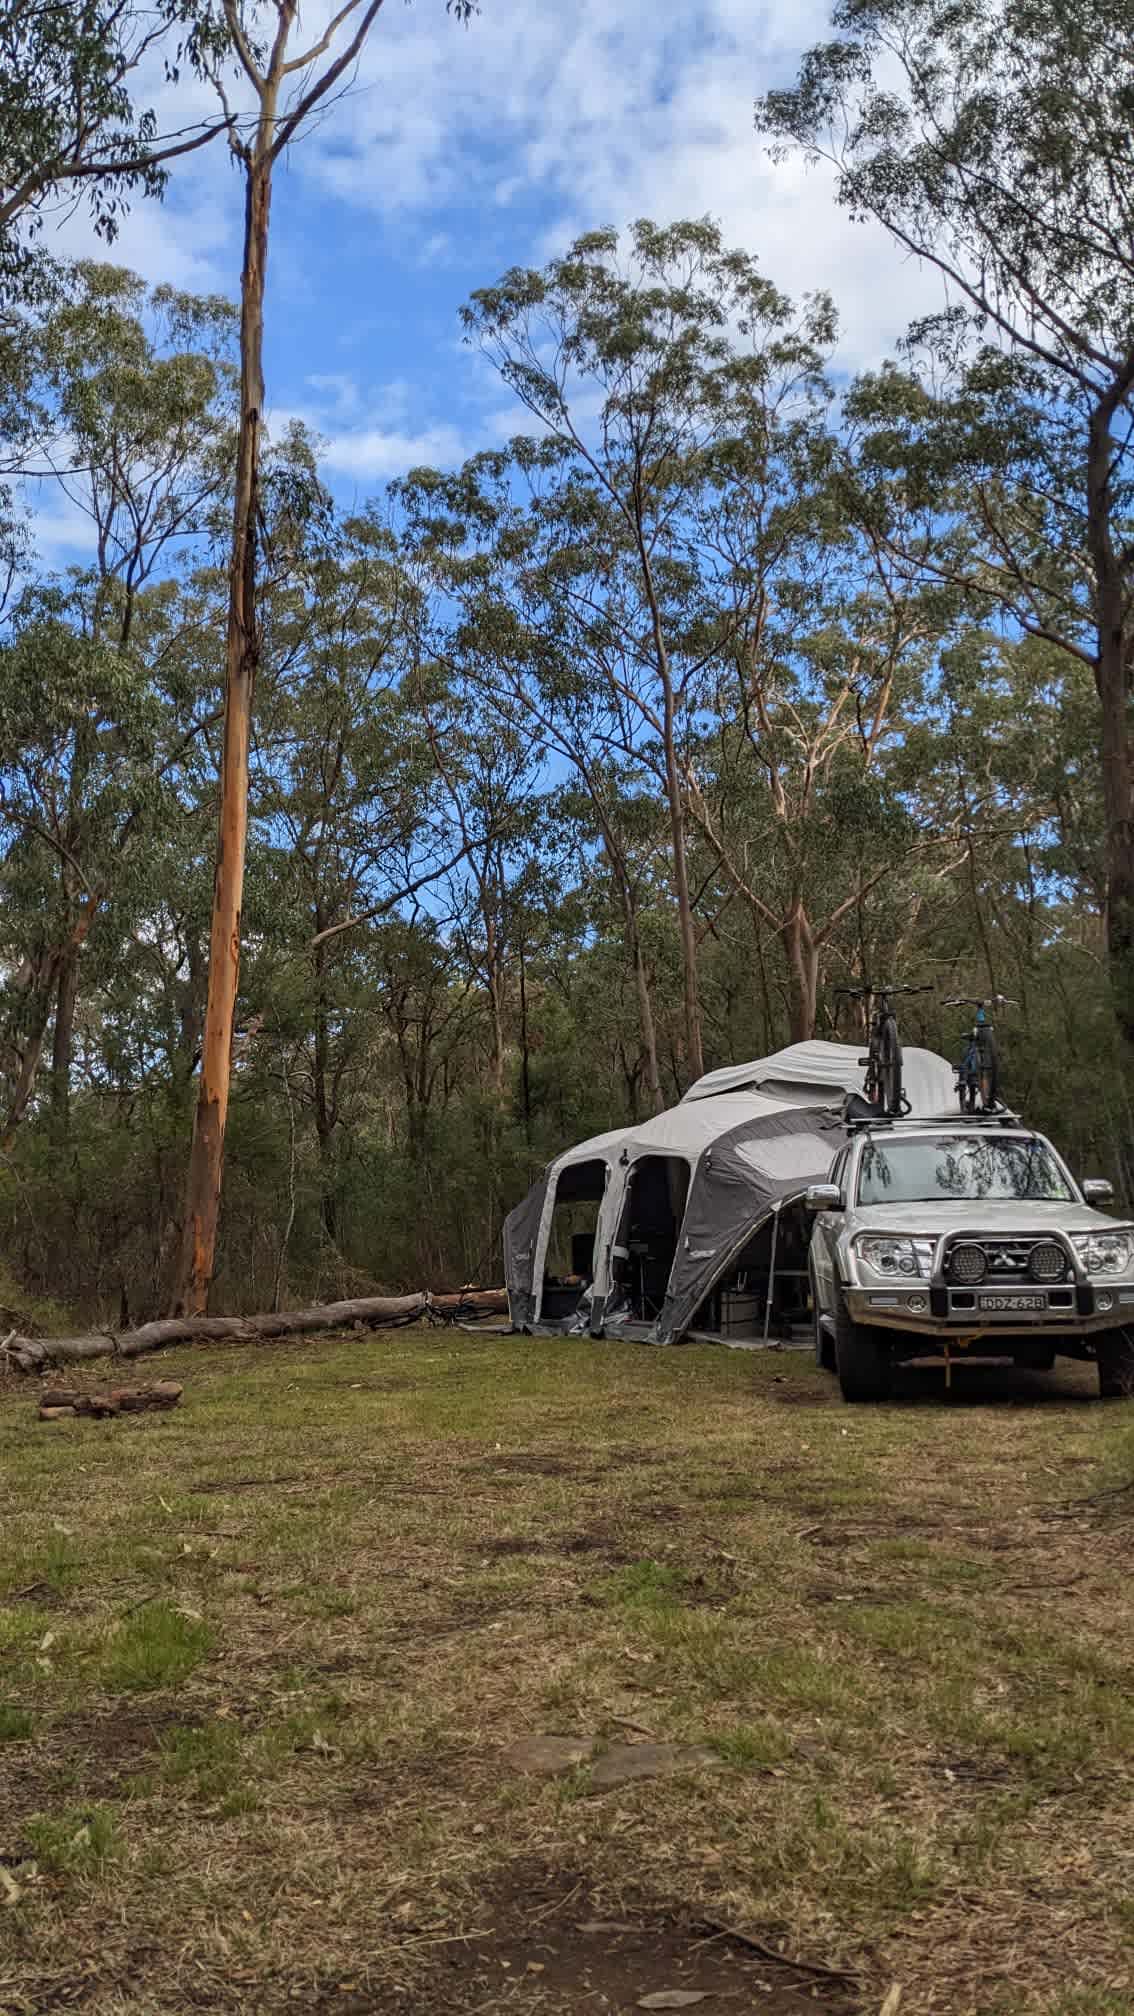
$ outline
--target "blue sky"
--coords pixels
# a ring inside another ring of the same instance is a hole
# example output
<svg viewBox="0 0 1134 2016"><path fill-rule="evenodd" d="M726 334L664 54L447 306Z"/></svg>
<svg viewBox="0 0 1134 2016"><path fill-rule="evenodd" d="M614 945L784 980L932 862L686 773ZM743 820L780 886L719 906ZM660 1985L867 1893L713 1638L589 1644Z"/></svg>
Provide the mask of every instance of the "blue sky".
<svg viewBox="0 0 1134 2016"><path fill-rule="evenodd" d="M826 8L812 0L704 0L681 9L650 0L484 0L480 16L464 29L445 14L444 0L385 0L351 89L281 164L274 199L266 324L268 403L276 422L298 414L326 440L326 476L344 503L365 499L414 462L451 463L510 432L515 415L499 382L461 339L457 311L470 292L515 263L541 263L580 230L650 215L658 221L711 213L789 294L824 285L836 295L843 328L841 362L849 368L884 355L912 315L940 300L940 282L902 256L878 231L851 224L834 203L828 175L797 163L771 164L752 127L754 97L793 75L800 52L826 31ZM151 281L236 294L240 270L241 181L217 145L177 165L164 206L139 205L125 222L113 256ZM163 123L173 127L212 107L203 86L181 85L175 99L158 84L154 94ZM328 16L327 0L308 0L301 17L307 40L316 39ZM79 216L60 233L66 250L92 249Z"/></svg>

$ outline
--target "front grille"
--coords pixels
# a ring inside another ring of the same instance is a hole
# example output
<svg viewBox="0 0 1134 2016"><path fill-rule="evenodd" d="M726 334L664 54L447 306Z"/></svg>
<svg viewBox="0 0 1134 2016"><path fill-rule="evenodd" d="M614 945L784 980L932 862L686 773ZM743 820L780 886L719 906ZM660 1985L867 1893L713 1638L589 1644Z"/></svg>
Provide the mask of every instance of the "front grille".
<svg viewBox="0 0 1134 2016"><path fill-rule="evenodd" d="M1029 1265L1033 1249L1041 1247L1048 1255L1057 1244L1048 1237L1037 1235L1018 1237L967 1235L953 1243L979 1245L985 1257L984 1285L990 1288L1005 1282L1034 1282L1036 1277L1031 1273ZM1044 1284L1070 1278L1070 1268L1064 1255L1062 1269L1057 1274L1045 1268L1041 1277Z"/></svg>

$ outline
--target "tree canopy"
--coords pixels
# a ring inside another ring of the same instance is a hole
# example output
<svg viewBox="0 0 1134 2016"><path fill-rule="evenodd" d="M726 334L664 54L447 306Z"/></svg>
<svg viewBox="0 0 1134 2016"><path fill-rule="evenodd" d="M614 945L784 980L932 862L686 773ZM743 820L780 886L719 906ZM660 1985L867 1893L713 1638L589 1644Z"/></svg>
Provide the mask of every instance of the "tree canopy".
<svg viewBox="0 0 1134 2016"><path fill-rule="evenodd" d="M227 1178L218 1236L217 1306L496 1276L501 1219L544 1161L570 1141L667 1105L703 1070L815 1034L861 1039L840 988L869 978L936 981L904 1017L907 1036L953 1054L962 1035L942 996L1003 993L1004 1088L1076 1161L1134 1193L1130 1099L1132 516L1131 58L1109 0L1056 9L1023 0L847 0L792 88L760 101L765 135L837 162L839 197L949 274L953 303L852 379L839 366L837 305L824 294L799 302L709 219L646 221L584 235L541 267L515 266L471 296L461 326L510 400L510 422L456 468L407 470L364 504L338 505L316 440L296 423L266 434L254 323L263 306L266 196L243 304L157 288L108 263L60 264L37 292L30 233L70 162L106 236L124 199L159 192L163 135L135 102L137 17L128 8L29 9L23 75L45 36L41 89L5 155L6 187L28 186L12 224L12 343L0 474L10 487L0 681L0 1221L16 1273L115 1322L159 1311L173 1296L183 1235L186 1157L207 1032L219 785L238 651L248 848L225 943L243 952L213 1044L228 1077ZM224 4L147 16L169 61L266 73L260 12ZM37 551L35 509L55 499L84 526L72 565L52 568ZM69 132L80 59L101 76L80 150ZM280 137L270 109L258 143L237 135L252 180ZM110 26L97 61L78 31Z"/></svg>

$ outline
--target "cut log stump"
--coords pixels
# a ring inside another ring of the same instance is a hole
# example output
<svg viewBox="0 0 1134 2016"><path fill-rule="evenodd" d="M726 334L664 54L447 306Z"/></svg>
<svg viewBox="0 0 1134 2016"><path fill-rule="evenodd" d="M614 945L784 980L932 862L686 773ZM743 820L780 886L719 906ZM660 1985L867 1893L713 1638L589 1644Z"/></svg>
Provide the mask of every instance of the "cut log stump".
<svg viewBox="0 0 1134 2016"><path fill-rule="evenodd" d="M43 1391L38 1410L39 1420L52 1421L79 1417L108 1418L122 1413L156 1409L169 1409L179 1404L184 1388L175 1381L159 1381L145 1386L116 1388L102 1392L80 1392L69 1388L51 1387Z"/></svg>

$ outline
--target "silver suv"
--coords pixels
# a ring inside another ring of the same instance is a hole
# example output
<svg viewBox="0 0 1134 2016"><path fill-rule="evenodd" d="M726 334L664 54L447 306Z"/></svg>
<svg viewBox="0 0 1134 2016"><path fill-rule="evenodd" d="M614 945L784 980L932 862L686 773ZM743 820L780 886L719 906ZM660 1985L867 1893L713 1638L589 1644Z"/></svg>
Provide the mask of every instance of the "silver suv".
<svg viewBox="0 0 1134 2016"><path fill-rule="evenodd" d="M867 1123L852 1129L824 1184L811 1187L805 1200L816 1216L809 1257L817 1359L837 1372L847 1401L885 1398L896 1361L940 1354L948 1371L958 1355L1009 1356L1034 1369L1051 1369L1056 1353L1096 1362L1103 1397L1134 1393L1134 1224L1116 1221L1091 1206L1113 1194L1104 1180L1077 1184L1049 1141L1011 1118Z"/></svg>

